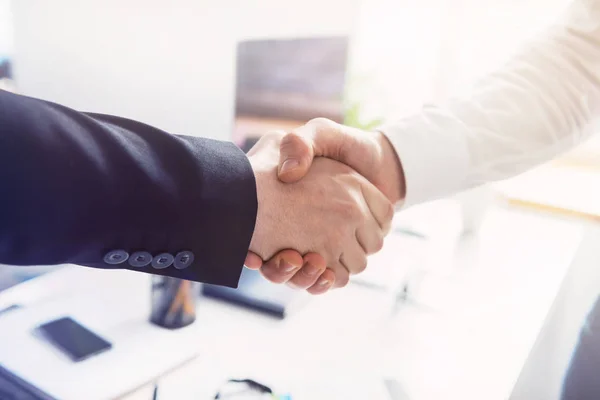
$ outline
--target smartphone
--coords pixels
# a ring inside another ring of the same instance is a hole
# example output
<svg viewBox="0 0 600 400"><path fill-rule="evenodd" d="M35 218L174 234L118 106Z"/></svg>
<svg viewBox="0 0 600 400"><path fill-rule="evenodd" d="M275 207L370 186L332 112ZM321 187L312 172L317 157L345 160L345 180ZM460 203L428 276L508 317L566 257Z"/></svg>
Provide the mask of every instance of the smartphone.
<svg viewBox="0 0 600 400"><path fill-rule="evenodd" d="M74 362L78 362L108 350L112 348L112 344L69 317L64 317L38 326L34 333L49 342L66 355Z"/></svg>

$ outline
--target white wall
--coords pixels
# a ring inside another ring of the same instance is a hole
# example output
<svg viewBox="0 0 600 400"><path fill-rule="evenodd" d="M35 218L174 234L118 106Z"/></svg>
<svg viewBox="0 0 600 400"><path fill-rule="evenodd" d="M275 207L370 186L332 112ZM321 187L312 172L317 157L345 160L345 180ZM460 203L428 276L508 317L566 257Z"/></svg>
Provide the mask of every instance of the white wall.
<svg viewBox="0 0 600 400"><path fill-rule="evenodd" d="M143 121L174 133L183 133L230 140L233 115L235 46L238 39L257 37L290 37L320 34L347 34L352 30L360 0L84 0L13 0L14 28L15 77L20 92L61 103L77 109L115 114Z"/></svg>
<svg viewBox="0 0 600 400"><path fill-rule="evenodd" d="M12 53L12 27L10 17L10 0L0 0L0 58L11 53Z"/></svg>

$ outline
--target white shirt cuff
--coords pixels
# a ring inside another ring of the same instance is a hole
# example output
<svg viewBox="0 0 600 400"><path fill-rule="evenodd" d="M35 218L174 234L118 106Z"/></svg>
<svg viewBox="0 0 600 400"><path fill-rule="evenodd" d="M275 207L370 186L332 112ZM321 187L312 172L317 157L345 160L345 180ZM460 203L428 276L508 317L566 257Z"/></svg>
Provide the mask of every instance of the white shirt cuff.
<svg viewBox="0 0 600 400"><path fill-rule="evenodd" d="M406 197L399 207L404 208L444 197L466 189L467 183L466 175L469 161L466 141L464 137L465 128L459 122L437 109L429 110L391 125L386 125L378 129L388 138L394 147L400 160L404 174L406 186Z"/></svg>

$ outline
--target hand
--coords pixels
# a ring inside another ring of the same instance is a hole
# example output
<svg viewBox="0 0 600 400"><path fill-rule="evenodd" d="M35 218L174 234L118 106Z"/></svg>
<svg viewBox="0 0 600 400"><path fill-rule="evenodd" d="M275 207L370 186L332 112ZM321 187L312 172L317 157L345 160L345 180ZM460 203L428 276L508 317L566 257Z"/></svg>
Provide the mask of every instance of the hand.
<svg viewBox="0 0 600 400"><path fill-rule="evenodd" d="M249 249L262 259L269 259L283 249L292 248L303 254L313 252L320 254L335 274L335 287L342 287L348 282L349 274L361 272L366 266L366 256L379 250L383 243L383 238L389 229L393 212L392 204L385 196L364 178L347 166L324 158L316 159L303 179L293 184L285 184L278 180L277 172L282 133L269 133L262 138L248 154L257 182L258 205L257 220ZM277 266L278 275L264 274L272 280L286 281L285 277L294 275L303 266L297 262L285 267ZM322 265L312 265L322 270Z"/></svg>
<svg viewBox="0 0 600 400"><path fill-rule="evenodd" d="M284 136L281 143L279 178L285 182L294 182L302 178L307 172L316 156L323 156L338 160L350 166L365 177L384 193L392 203L399 203L405 196L405 185L402 167L394 149L385 136L379 132L367 132L341 125L326 119L318 118ZM277 280L285 279L274 263L284 261L300 263L300 254L287 249L262 267L262 259L250 252L245 263L251 269L261 269L263 274ZM312 293L317 289L306 285L305 268L303 267L295 276L287 278L294 286L308 289ZM323 264L324 260L315 254L311 254L310 259L313 264ZM326 271L323 279L331 279L330 271Z"/></svg>
<svg viewBox="0 0 600 400"><path fill-rule="evenodd" d="M387 138L380 132L369 132L339 124L325 118L317 118L287 134L282 139L280 149L279 177L281 181L291 183L299 180L306 175L315 157L325 157L338 161L351 167L368 180L386 195L392 203L397 203L405 198L405 186L403 170L399 159L393 147Z"/></svg>
<svg viewBox="0 0 600 400"><path fill-rule="evenodd" d="M283 283L287 281L287 284L295 288L301 289L305 289L311 294L316 295L328 292L335 280L335 272L327 267L326 263L323 257L315 253L309 253L302 257L296 250L282 250L274 257L268 261L269 268L261 268L263 261L260 257L249 251L245 264L249 269L259 270L268 280L278 283ZM293 266L292 274L285 272L287 268Z"/></svg>

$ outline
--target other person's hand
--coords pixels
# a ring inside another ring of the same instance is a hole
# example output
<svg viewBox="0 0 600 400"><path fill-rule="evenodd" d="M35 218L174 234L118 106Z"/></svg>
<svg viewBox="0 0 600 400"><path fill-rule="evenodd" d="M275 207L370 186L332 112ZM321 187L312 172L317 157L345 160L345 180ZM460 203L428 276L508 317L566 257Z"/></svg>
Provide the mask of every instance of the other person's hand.
<svg viewBox="0 0 600 400"><path fill-rule="evenodd" d="M283 136L280 147L280 160L278 174L281 181L290 183L298 181L304 177L312 164L315 157L326 157L340 162L349 166L368 180L387 196L390 201L395 204L401 202L405 195L405 187L403 170L394 148L384 134L378 131L370 132L346 126L324 118L317 118Z"/></svg>

